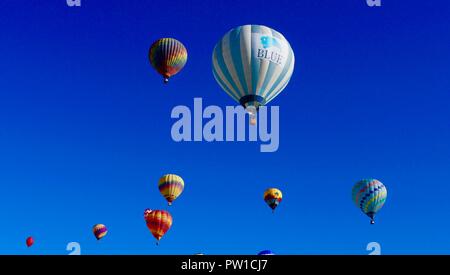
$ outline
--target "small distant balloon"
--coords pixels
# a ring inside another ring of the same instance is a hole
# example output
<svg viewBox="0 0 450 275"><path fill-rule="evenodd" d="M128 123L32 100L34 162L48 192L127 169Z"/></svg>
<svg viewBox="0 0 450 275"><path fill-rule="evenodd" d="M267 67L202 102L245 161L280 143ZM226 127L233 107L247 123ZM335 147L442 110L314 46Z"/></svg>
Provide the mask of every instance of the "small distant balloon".
<svg viewBox="0 0 450 275"><path fill-rule="evenodd" d="M282 200L282 193L279 189L275 188L270 188L266 190L264 194L264 200L269 207L274 211Z"/></svg>
<svg viewBox="0 0 450 275"><path fill-rule="evenodd" d="M34 238L30 236L30 238L29 236L26 240L26 243L27 247L31 247L34 243Z"/></svg>
<svg viewBox="0 0 450 275"><path fill-rule="evenodd" d="M179 41L173 38L161 38L156 41L151 45L148 56L149 56L149 60L154 69L161 75L163 76L164 83L168 83L170 77L178 73L185 65L187 61L187 51L184 45Z"/></svg>
<svg viewBox="0 0 450 275"><path fill-rule="evenodd" d="M184 188L184 181L180 176L173 174L168 174L163 176L162 176L159 181L158 186L160 192L164 197L167 201L170 206L174 200L183 192Z"/></svg>
<svg viewBox="0 0 450 275"><path fill-rule="evenodd" d="M260 252L259 251L258 255L276 255L270 250L264 250Z"/></svg>
<svg viewBox="0 0 450 275"><path fill-rule="evenodd" d="M107 227L103 224L96 224L95 226L94 224L93 231L94 235L98 241L99 240L102 239L107 233L108 232Z"/></svg>
<svg viewBox="0 0 450 275"><path fill-rule="evenodd" d="M371 219L371 224L375 224L375 216L379 210L383 207L387 198L387 190L385 186L379 181L375 179L364 179L359 181L353 186L352 191L352 198L357 207L365 214Z"/></svg>
<svg viewBox="0 0 450 275"><path fill-rule="evenodd" d="M158 245L161 238L165 235L172 225L173 220L171 215L168 211L160 210L154 210L146 209L144 212L144 218L146 222L146 224L148 228L157 241L157 245Z"/></svg>

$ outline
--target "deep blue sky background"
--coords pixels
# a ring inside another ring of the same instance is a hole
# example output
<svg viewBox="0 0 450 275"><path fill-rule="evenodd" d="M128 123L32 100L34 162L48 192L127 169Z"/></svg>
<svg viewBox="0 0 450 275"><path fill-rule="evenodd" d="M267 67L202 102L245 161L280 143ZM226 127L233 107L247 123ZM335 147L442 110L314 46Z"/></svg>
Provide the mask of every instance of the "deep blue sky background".
<svg viewBox="0 0 450 275"><path fill-rule="evenodd" d="M446 1L384 1L381 8L369 8L364 0L242 1L115 1L83 0L80 8L68 8L63 0L42 1L2 0L0 6L0 254L66 254L66 243L73 241L81 243L81 254L253 254L268 248L279 254L367 254L365 247L371 241L380 242L383 254L448 254L450 250L450 203L447 196L450 191L450 36L449 23L450 3ZM172 107L180 104L192 106L194 97L202 97L205 105L231 105L235 103L217 86L211 71L211 53L216 42L231 28L248 23L268 25L284 34L296 54L296 66L290 84L271 104L280 106L280 147L277 153L260 153L257 143L174 143L170 137ZM158 248L143 219L144 208L168 209L157 188L157 181L164 173L178 173L186 180L185 190L170 210L175 220ZM189 59L185 69L165 87L146 59L148 48L155 39L168 36L181 40L188 47ZM351 200L351 188L359 178L376 177L388 187L388 200L373 227ZM263 191L271 186L281 188L285 197L274 216L262 200ZM90 232L95 223L105 223L109 228L109 234L98 243ZM27 235L35 236L36 243L30 250L24 245Z"/></svg>

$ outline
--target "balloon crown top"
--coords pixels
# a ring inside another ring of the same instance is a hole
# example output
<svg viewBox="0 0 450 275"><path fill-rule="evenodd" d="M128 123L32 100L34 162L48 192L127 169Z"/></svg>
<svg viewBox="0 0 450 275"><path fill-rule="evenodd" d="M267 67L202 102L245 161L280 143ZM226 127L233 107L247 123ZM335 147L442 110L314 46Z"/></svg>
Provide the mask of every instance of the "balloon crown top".
<svg viewBox="0 0 450 275"><path fill-rule="evenodd" d="M145 209L144 213L144 217L148 217L146 216L148 215L153 211L150 209Z"/></svg>

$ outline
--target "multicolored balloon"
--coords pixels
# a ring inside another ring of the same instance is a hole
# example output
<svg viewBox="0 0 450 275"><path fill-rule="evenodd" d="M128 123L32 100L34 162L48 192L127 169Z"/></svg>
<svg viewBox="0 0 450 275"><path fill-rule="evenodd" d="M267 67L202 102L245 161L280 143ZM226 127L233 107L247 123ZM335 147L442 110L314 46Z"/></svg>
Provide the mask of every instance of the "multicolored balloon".
<svg viewBox="0 0 450 275"><path fill-rule="evenodd" d="M269 207L274 211L275 211L275 209L279 204L282 200L282 193L279 189L273 188L268 188L264 193L264 200Z"/></svg>
<svg viewBox="0 0 450 275"><path fill-rule="evenodd" d="M276 255L270 250L264 250L260 252L259 251L258 255Z"/></svg>
<svg viewBox="0 0 450 275"><path fill-rule="evenodd" d="M259 107L268 103L276 97L287 85L293 72L295 60L293 51L289 43L282 34L268 27L260 25L243 25L229 31L217 44L214 49L212 59L214 77L223 90L232 98L243 106L251 115L255 115Z"/></svg>
<svg viewBox="0 0 450 275"><path fill-rule="evenodd" d="M107 233L108 232L107 227L103 224L97 224L93 226L93 230L94 236L95 236L97 240L99 240L104 237Z"/></svg>
<svg viewBox="0 0 450 275"><path fill-rule="evenodd" d="M175 39L171 38L161 38L153 43L150 48L149 53L149 59L151 64L158 73L162 75L164 79L164 83L168 83L170 77L178 73L185 65L187 61L187 51L184 45L179 41Z"/></svg>
<svg viewBox="0 0 450 275"><path fill-rule="evenodd" d="M183 179L179 176L174 174L168 174L163 176L162 176L159 181L158 186L160 192L168 202L169 207L175 199L183 192L184 188L184 183Z"/></svg>
<svg viewBox="0 0 450 275"><path fill-rule="evenodd" d="M26 243L27 247L31 247L34 243L34 238L30 236L30 238L29 236L26 240Z"/></svg>
<svg viewBox="0 0 450 275"><path fill-rule="evenodd" d="M144 212L144 218L146 222L147 226L152 234L157 240L157 244L158 246L160 240L166 233L170 228L172 224L173 220L171 215L169 212L162 210L154 210L146 209Z"/></svg>
<svg viewBox="0 0 450 275"><path fill-rule="evenodd" d="M383 206L387 198L387 190L385 186L379 181L375 179L364 179L359 181L353 186L352 191L352 198L354 202L371 220L371 224L375 224L374 218L376 214Z"/></svg>

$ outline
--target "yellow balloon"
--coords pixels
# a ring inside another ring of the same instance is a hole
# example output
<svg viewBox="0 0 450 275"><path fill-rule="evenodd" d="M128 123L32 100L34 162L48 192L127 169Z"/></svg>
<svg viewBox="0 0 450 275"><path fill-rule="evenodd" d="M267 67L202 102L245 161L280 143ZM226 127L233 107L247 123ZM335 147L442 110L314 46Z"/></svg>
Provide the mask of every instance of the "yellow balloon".
<svg viewBox="0 0 450 275"><path fill-rule="evenodd" d="M277 206L278 206L282 199L282 191L276 188L270 188L266 190L264 194L264 200L273 211L274 211Z"/></svg>
<svg viewBox="0 0 450 275"><path fill-rule="evenodd" d="M173 174L166 174L160 178L158 186L161 194L163 195L168 202L170 206L174 200L183 192L184 188L184 181L180 176Z"/></svg>

